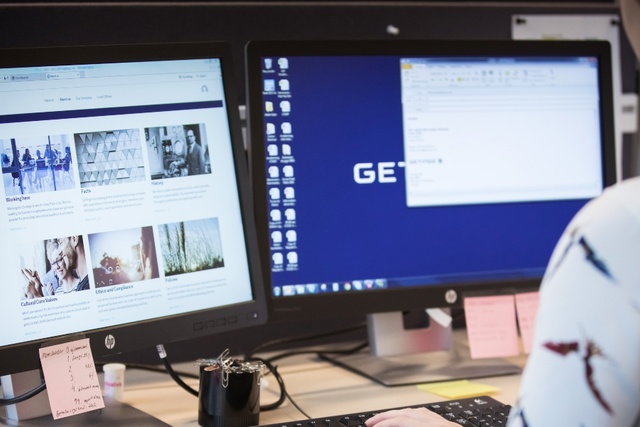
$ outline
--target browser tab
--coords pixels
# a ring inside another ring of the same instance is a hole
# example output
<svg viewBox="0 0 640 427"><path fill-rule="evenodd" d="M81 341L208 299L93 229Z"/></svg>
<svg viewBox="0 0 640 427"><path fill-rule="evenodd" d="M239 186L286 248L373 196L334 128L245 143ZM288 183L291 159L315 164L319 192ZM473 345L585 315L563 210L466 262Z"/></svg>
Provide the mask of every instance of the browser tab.
<svg viewBox="0 0 640 427"><path fill-rule="evenodd" d="M47 79L45 73L30 73L26 74L12 74L7 76L3 76L2 81L14 82L27 81L38 81Z"/></svg>

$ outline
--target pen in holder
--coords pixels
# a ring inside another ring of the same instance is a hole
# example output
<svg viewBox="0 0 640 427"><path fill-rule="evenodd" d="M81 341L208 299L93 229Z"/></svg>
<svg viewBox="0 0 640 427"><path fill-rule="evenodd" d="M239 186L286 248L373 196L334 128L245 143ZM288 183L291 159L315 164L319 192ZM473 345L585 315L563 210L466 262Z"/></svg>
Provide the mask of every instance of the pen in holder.
<svg viewBox="0 0 640 427"><path fill-rule="evenodd" d="M260 386L264 364L260 362L242 362L228 357L228 351L224 351L217 359L200 359L195 362L200 368L199 406L198 415L198 422L201 427L245 427L257 425L259 421L260 403Z"/></svg>

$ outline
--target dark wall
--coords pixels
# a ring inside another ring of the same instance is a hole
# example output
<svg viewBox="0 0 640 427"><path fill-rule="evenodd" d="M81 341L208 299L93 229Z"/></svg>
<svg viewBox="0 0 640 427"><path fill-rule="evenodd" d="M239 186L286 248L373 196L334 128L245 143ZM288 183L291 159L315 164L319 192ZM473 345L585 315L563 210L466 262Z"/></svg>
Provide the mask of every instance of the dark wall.
<svg viewBox="0 0 640 427"><path fill-rule="evenodd" d="M209 40L227 40L233 43L241 100L243 104L244 85L242 79L243 49L246 42L255 39L459 39L471 38L502 39L511 38L511 16L518 14L609 14L619 13L615 1L600 1L574 2L557 0L549 3L529 2L472 2L395 1L379 2L366 1L250 2L121 2L73 3L69 2L49 3L30 2L0 5L0 47L25 47L50 45L101 44L141 42ZM624 92L635 90L633 57L628 43L623 35L622 51ZM399 35L389 35L386 30L390 24L399 29Z"/></svg>
<svg viewBox="0 0 640 427"><path fill-rule="evenodd" d="M0 48L64 45L207 40L230 40L234 49L240 104L244 104L243 49L247 41L257 39L476 39L510 39L512 16L519 14L618 14L616 1L556 1L546 3L526 2L387 1L282 2L141 2L51 3L27 2L11 4L0 2ZM235 353L246 351L265 341L294 334L318 333L356 324L365 319L328 319L322 322L271 323L258 328L167 346L171 359L175 361L217 356L227 346ZM623 92L636 92L635 58L625 37L621 31L622 49ZM154 348L126 356L127 360L158 362ZM366 339L363 329L339 337L343 339ZM399 30L398 35L389 35L386 30L390 24Z"/></svg>

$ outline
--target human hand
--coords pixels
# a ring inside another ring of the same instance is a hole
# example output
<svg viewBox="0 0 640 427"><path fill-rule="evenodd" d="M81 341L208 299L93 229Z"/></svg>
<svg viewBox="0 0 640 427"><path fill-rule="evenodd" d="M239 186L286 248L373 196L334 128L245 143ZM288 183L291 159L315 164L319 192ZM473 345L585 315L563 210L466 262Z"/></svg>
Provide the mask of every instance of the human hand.
<svg viewBox="0 0 640 427"><path fill-rule="evenodd" d="M48 282L43 285L47 295L52 296L54 295L53 283Z"/></svg>
<svg viewBox="0 0 640 427"><path fill-rule="evenodd" d="M404 409L387 411L376 415L366 421L366 427L441 427L458 426L458 424L447 421L441 416L425 408L406 408Z"/></svg>
<svg viewBox="0 0 640 427"><path fill-rule="evenodd" d="M30 299L42 297L44 296L42 289L42 285L37 271L26 268L23 268L21 271L27 282L24 287L23 290L25 298Z"/></svg>

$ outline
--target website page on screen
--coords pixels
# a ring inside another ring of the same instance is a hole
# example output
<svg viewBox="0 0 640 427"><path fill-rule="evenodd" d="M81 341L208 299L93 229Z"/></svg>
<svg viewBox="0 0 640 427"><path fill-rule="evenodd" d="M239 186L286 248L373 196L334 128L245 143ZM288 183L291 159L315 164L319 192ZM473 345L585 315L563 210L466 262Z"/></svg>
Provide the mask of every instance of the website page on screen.
<svg viewBox="0 0 640 427"><path fill-rule="evenodd" d="M0 229L4 239L0 249L0 267L3 272L3 296L0 306L4 319L14 326L3 333L0 346L252 300L244 235L219 58L193 60L0 69L0 146L2 161L4 202L0 214Z"/></svg>

